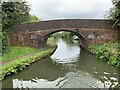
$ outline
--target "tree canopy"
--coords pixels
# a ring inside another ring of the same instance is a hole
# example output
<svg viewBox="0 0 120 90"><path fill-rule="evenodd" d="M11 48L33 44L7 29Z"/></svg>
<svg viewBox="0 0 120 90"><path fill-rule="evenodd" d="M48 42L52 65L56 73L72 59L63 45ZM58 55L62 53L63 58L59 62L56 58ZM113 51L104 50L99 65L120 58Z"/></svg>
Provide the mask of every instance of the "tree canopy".
<svg viewBox="0 0 120 90"><path fill-rule="evenodd" d="M115 20L115 22L113 26L120 26L120 0L112 0L113 5L114 5L110 10L108 16L109 19Z"/></svg>
<svg viewBox="0 0 120 90"><path fill-rule="evenodd" d="M23 23L28 21L29 19L29 10L30 12L29 4L28 6L26 2L3 2L2 5L2 29L5 30L14 25L22 24Z"/></svg>

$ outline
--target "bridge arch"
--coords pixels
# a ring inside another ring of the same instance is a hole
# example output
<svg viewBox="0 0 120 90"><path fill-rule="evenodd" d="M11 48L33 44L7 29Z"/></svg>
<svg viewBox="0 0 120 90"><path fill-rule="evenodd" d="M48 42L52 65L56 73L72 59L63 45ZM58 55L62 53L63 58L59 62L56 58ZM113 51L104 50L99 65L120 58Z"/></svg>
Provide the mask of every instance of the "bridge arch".
<svg viewBox="0 0 120 90"><path fill-rule="evenodd" d="M39 41L39 46L37 47L41 48L45 48L44 47L47 43L48 38L53 34L57 32L63 31L70 32L75 33L73 34L78 36L81 43L81 45L80 45L83 49L88 50L88 46L86 37L81 33L79 31L72 29L57 29L52 31L51 31L45 34Z"/></svg>

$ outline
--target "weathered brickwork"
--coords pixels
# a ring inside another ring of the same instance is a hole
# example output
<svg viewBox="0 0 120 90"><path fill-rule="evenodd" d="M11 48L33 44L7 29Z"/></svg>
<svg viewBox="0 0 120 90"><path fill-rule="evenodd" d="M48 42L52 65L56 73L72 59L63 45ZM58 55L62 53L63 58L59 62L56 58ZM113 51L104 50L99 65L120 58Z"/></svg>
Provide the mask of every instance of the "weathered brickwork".
<svg viewBox="0 0 120 90"><path fill-rule="evenodd" d="M38 47L40 43L41 43L46 39L52 34L59 31L69 31L74 33L79 36L80 36L81 41L83 42L83 46L85 45L84 41L85 42L88 44L97 44L106 42L118 39L120 40L118 33L119 29L120 31L119 27L113 28L112 29L113 21L105 20L84 20L82 19L78 20L73 19L69 20L61 20L43 21L35 23L31 23L25 24L11 28L9 33L10 41L11 45L20 45L34 47Z"/></svg>
<svg viewBox="0 0 120 90"><path fill-rule="evenodd" d="M118 31L117 30L113 30L99 29L90 29L86 28L88 29L83 29L82 31L82 29L78 31L81 32L87 39L88 44L98 44L110 41L117 40L118 38ZM90 38L90 36L91 36L91 37Z"/></svg>

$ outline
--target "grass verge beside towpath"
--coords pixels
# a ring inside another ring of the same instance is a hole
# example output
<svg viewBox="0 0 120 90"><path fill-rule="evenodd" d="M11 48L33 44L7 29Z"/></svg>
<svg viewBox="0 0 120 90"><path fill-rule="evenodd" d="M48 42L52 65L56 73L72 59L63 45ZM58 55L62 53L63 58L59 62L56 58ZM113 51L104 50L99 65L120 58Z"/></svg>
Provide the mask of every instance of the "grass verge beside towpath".
<svg viewBox="0 0 120 90"><path fill-rule="evenodd" d="M13 59L17 57L19 57L26 54L37 51L39 50L35 48L26 47L18 46L11 46L11 48L10 52L9 52L3 56L1 58L0 56L0 61L3 62L11 61Z"/></svg>
<svg viewBox="0 0 120 90"><path fill-rule="evenodd" d="M23 54L23 57L19 58L15 58L17 59L4 65L0 67L0 73L1 71L0 80L2 80L7 76L17 73L18 71L22 71L23 70L32 63L43 58L47 57L53 53L56 48L56 46L52 47L42 50L35 52L29 55L29 54L25 56Z"/></svg>

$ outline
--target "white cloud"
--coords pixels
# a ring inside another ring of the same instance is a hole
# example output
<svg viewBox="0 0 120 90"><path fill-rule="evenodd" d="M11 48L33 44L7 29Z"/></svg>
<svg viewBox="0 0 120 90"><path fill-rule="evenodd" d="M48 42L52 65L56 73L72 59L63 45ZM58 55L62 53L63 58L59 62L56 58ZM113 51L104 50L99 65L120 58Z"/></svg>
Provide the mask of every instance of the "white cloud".
<svg viewBox="0 0 120 90"><path fill-rule="evenodd" d="M38 16L41 20L57 19L68 18L80 19L81 18L104 18L105 13L110 9L111 6L112 8L112 4L111 0L26 0L31 6L31 14Z"/></svg>

